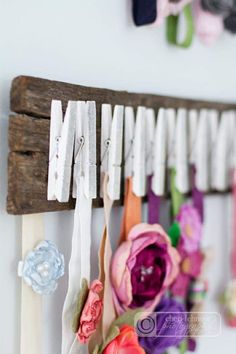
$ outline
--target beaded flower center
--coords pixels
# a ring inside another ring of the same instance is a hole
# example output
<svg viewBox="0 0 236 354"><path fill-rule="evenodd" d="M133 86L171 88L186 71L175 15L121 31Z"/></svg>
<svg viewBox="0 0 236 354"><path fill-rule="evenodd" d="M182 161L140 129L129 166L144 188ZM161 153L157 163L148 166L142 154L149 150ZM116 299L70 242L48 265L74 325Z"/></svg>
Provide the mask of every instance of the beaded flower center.
<svg viewBox="0 0 236 354"><path fill-rule="evenodd" d="M141 282L144 282L145 278L147 275L151 275L153 272L154 271L154 267L153 266L147 267L141 266Z"/></svg>

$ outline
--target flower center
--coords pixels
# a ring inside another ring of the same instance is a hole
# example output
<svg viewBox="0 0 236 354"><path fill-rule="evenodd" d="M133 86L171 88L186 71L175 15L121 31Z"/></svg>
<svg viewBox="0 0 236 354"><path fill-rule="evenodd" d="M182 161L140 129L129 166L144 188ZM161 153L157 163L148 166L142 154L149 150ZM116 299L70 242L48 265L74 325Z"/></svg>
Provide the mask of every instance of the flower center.
<svg viewBox="0 0 236 354"><path fill-rule="evenodd" d="M193 233L192 227L188 224L186 224L185 228L185 232L188 237L191 238Z"/></svg>
<svg viewBox="0 0 236 354"><path fill-rule="evenodd" d="M154 269L154 267L153 266L147 267L141 266L141 281L144 282L145 278L145 276L150 275L153 273Z"/></svg>
<svg viewBox="0 0 236 354"><path fill-rule="evenodd" d="M49 273L50 269L50 264L48 262L45 262L38 264L37 268L37 272L43 277L45 278L49 276L50 272Z"/></svg>

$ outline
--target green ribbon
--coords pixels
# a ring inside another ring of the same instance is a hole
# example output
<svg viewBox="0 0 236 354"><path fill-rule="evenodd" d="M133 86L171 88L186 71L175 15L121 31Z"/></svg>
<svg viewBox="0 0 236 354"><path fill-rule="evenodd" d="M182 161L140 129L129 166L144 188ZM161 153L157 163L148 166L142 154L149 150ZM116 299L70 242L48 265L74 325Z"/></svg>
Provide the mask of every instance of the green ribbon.
<svg viewBox="0 0 236 354"><path fill-rule="evenodd" d="M180 354L185 354L186 353L188 349L188 345L186 340L185 340L180 344L179 349Z"/></svg>
<svg viewBox="0 0 236 354"><path fill-rule="evenodd" d="M179 191L176 187L175 181L176 173L175 169L171 169L170 174L170 190L171 194L172 210L172 214L174 218L178 215L181 205L183 204L185 199L184 195L180 192Z"/></svg>
<svg viewBox="0 0 236 354"><path fill-rule="evenodd" d="M189 48L191 45L193 40L194 32L194 24L191 6L189 3L183 10L184 17L186 22L186 28L187 28L184 40L182 42L178 42L178 33L179 15L175 16L176 15L170 15L167 19L167 40L170 44L183 48Z"/></svg>

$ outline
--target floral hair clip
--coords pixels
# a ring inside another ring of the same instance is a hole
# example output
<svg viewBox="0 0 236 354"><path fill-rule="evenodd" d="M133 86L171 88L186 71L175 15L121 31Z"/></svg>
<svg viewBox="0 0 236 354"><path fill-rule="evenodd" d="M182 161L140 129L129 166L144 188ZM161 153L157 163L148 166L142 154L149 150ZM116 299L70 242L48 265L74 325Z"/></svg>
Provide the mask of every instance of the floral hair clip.
<svg viewBox="0 0 236 354"><path fill-rule="evenodd" d="M40 243L36 248L28 253L23 261L20 261L18 265L18 275L23 278L28 285L32 287L33 291L39 294L43 295L47 295L51 294L56 290L57 286L57 280L64 275L64 257L58 250L54 243L50 241L46 240Z"/></svg>

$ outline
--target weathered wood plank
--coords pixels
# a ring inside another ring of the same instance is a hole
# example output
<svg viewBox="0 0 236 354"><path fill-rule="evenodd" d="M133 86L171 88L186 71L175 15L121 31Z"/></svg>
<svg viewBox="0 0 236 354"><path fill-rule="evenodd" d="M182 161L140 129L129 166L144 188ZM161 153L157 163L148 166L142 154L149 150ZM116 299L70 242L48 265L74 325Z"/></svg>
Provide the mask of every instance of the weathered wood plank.
<svg viewBox="0 0 236 354"><path fill-rule="evenodd" d="M49 120L31 117L26 115L10 115L9 120L8 137L10 150L14 152L44 152L48 157L49 147L49 142L50 122Z"/></svg>
<svg viewBox="0 0 236 354"><path fill-rule="evenodd" d="M20 114L10 116L9 125L9 145L10 149L8 171L8 190L7 209L10 214L22 214L52 211L68 210L74 208L74 200L71 199L68 203L60 203L52 201L47 201L48 149L49 151L49 128L50 106L52 98L62 100L63 104L63 109L65 110L68 100L95 100L97 109L97 141L100 142L100 118L101 104L104 103L129 105L136 107L139 105L143 105L157 109L162 106L176 108L182 107L199 109L202 108L214 108L220 111L228 109L236 109L236 104L231 104L215 102L198 101L181 98L177 98L143 94L129 93L122 91L92 88L36 78L21 76L13 80L11 94L11 109L15 112ZM99 167L100 151L100 145L98 142L97 147L97 164ZM102 200L99 198L94 201L94 206L98 207L102 206ZM97 179L98 181L98 193L100 188L99 183L100 179L98 167ZM117 203L117 205L122 205L123 196ZM125 184L122 183L122 190Z"/></svg>
<svg viewBox="0 0 236 354"><path fill-rule="evenodd" d="M232 109L236 109L236 104L232 104L216 102L210 102L199 100L195 100L156 95L146 94L130 93L123 91L117 91L99 88L94 88L60 82L25 76L19 76L13 80L11 91L11 110L17 113L24 113L30 115L49 118L50 114L51 99L60 99L63 103L63 109L65 110L68 100L95 100L98 105L104 103L130 105L136 107L139 105L144 105L147 107L151 107L157 110L160 107L168 107L177 108L181 107L198 109L203 108L214 108L219 110L219 111L232 108Z"/></svg>

